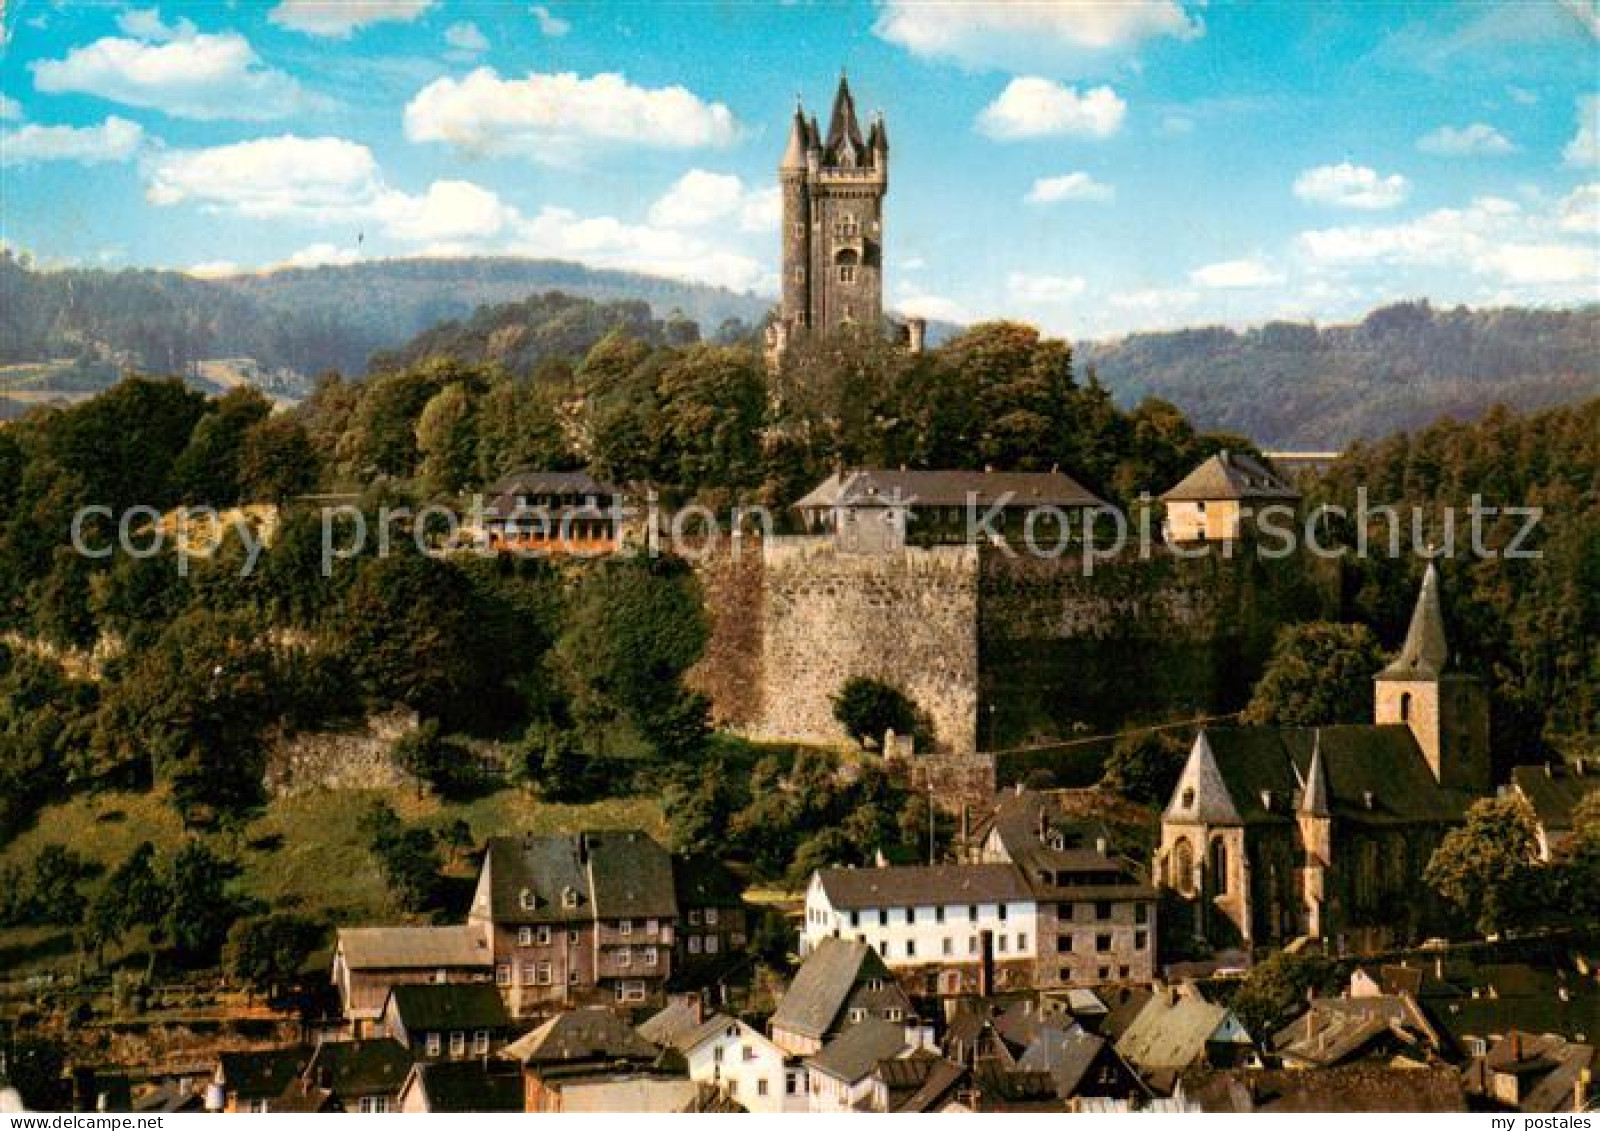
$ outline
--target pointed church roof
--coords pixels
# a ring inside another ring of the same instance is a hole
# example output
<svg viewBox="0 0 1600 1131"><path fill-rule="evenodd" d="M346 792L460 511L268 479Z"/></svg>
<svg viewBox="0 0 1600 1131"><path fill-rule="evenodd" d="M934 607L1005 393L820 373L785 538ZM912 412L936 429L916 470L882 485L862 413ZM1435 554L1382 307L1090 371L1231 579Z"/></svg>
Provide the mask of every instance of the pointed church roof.
<svg viewBox="0 0 1600 1131"><path fill-rule="evenodd" d="M797 104L792 123L787 145L779 166L780 170L803 170L807 167L806 154L809 138L808 128L802 107Z"/></svg>
<svg viewBox="0 0 1600 1131"><path fill-rule="evenodd" d="M1312 816L1327 816L1331 815L1327 780L1323 765L1321 747L1321 733L1320 728L1314 734L1311 761L1306 773L1306 778L1299 808L1300 813Z"/></svg>
<svg viewBox="0 0 1600 1131"><path fill-rule="evenodd" d="M1449 659L1449 653L1439 592L1438 572L1431 560L1427 567L1405 640L1399 655L1380 674L1380 678L1436 678L1443 675Z"/></svg>
<svg viewBox="0 0 1600 1131"><path fill-rule="evenodd" d="M830 160L836 160L846 139L859 157L864 147L853 98L846 76L842 72L833 105L826 145L826 149Z"/></svg>
<svg viewBox="0 0 1600 1131"><path fill-rule="evenodd" d="M1211 824L1241 824L1241 817L1219 769L1206 732L1202 730L1198 734L1164 816L1164 820Z"/></svg>

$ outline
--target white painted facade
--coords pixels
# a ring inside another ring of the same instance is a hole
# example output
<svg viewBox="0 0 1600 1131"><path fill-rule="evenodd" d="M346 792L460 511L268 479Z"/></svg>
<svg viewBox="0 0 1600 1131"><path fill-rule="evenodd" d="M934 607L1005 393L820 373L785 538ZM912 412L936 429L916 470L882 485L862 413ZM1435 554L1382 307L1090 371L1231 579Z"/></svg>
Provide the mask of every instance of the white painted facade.
<svg viewBox="0 0 1600 1131"><path fill-rule="evenodd" d="M763 1114L807 1111L806 1070L797 1063L786 1065L783 1050L751 1026L739 1020L723 1017L725 1024L714 1030L702 1033L698 1042L684 1049L691 1080L716 1086L752 1113Z"/></svg>
<svg viewBox="0 0 1600 1131"><path fill-rule="evenodd" d="M981 958L981 931L992 932L994 962L1033 961L1038 945L1038 907L1033 899L970 903L959 899L959 892L951 892L951 903L932 902L916 905L840 909L833 907L818 873L813 873L806 895L801 951L804 956L825 937L858 939L873 947L892 969L979 962Z"/></svg>

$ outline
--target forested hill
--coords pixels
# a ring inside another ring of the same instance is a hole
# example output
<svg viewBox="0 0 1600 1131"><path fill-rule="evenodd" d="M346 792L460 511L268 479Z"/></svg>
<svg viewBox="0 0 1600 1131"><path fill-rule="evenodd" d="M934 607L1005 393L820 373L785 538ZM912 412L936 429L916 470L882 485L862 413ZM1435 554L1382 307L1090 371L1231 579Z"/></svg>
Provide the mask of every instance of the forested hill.
<svg viewBox="0 0 1600 1131"><path fill-rule="evenodd" d="M595 270L563 261L504 258L386 260L210 279L165 270L34 270L8 250L0 250L0 365L11 366L65 359L78 360L67 388L81 391L111 382L121 369L189 373L208 358L251 358L264 370L288 369L306 379L329 368L360 375L373 352L398 347L422 331L446 321L470 318L480 305L520 301L548 290L604 302L627 300L646 303L656 319L678 312L711 332L731 317L757 324L770 305L768 300L711 287L627 272ZM54 387L45 373L41 390Z"/></svg>
<svg viewBox="0 0 1600 1131"><path fill-rule="evenodd" d="M1376 309L1358 324L1322 327L1298 323L1272 323L1240 333L1221 327L1135 334L1116 341L1078 345L1079 372L1091 364L1119 402L1130 405L1151 394L1172 401L1202 429L1247 434L1263 447L1337 448L1356 438L1374 438L1426 426L1439 418L1475 419L1496 402L1527 411L1600 395L1600 305L1574 310L1432 308L1425 300Z"/></svg>

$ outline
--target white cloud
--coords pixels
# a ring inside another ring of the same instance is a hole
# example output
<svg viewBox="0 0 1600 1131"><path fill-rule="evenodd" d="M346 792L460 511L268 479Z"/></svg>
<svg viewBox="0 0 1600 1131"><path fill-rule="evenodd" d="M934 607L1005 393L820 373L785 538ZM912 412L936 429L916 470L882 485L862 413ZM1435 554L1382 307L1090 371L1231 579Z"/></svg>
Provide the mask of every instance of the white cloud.
<svg viewBox="0 0 1600 1131"><path fill-rule="evenodd" d="M161 42L192 37L197 31L196 26L186 18L181 18L174 24L165 24L157 9L131 9L118 14L116 23L119 29L132 38Z"/></svg>
<svg viewBox="0 0 1600 1131"><path fill-rule="evenodd" d="M175 117L199 120L263 120L283 117L302 109L316 108L324 103L306 93L292 76L265 66L243 36L230 32L216 35L196 34L160 43L110 37L71 50L64 58L31 63L37 89L46 93L86 93L130 106L158 110Z"/></svg>
<svg viewBox="0 0 1600 1131"><path fill-rule="evenodd" d="M1041 204L1065 201L1109 201L1115 197L1114 187L1094 180L1090 174L1083 172L1075 172L1059 176L1037 179L1024 199L1027 203Z"/></svg>
<svg viewBox="0 0 1600 1131"><path fill-rule="evenodd" d="M569 209L548 206L522 225L516 250L524 254L572 259L594 266L615 268L696 280L741 290L774 285L764 261L713 245L693 235L679 231L628 223L608 216L584 217Z"/></svg>
<svg viewBox="0 0 1600 1131"><path fill-rule="evenodd" d="M668 189L651 207L648 218L652 225L668 228L693 228L730 220L744 231L769 231L775 229L781 216L781 193L776 187L749 191L739 177L729 174L719 174L692 168Z"/></svg>
<svg viewBox="0 0 1600 1131"><path fill-rule="evenodd" d="M1020 303L1036 306L1058 305L1081 295L1086 289L1086 280L1076 276L1062 276L1021 272L1012 272L1007 276L1006 288L1009 295Z"/></svg>
<svg viewBox="0 0 1600 1131"><path fill-rule="evenodd" d="M271 22L295 31L320 37L347 38L358 28L380 22L412 22L434 5L434 0L283 0L267 14Z"/></svg>
<svg viewBox="0 0 1600 1131"><path fill-rule="evenodd" d="M147 172L147 200L161 207L193 201L209 209L234 211L245 216L323 222L356 218L367 212L384 190L377 163L366 146L334 137L307 138L286 135L197 150L165 152L152 161Z"/></svg>
<svg viewBox="0 0 1600 1131"><path fill-rule="evenodd" d="M1370 168L1345 162L1306 170L1294 182L1293 190L1296 196L1310 203L1365 210L1379 210L1393 207L1403 202L1409 193L1409 185L1405 177L1395 174L1385 177Z"/></svg>
<svg viewBox="0 0 1600 1131"><path fill-rule="evenodd" d="M1190 272L1190 280L1194 284L1213 289L1246 289L1280 285L1284 282L1284 276L1257 258L1247 258L1209 264Z"/></svg>
<svg viewBox="0 0 1600 1131"><path fill-rule="evenodd" d="M542 163L570 163L589 147L613 145L686 148L729 145L738 135L738 127L730 110L722 103L707 103L680 85L653 89L632 85L623 75L604 73L585 79L573 73L531 73L524 79L503 79L491 68L483 67L460 79L442 77L424 88L407 105L404 116L406 137L415 142L442 142L469 154L517 154Z"/></svg>
<svg viewBox="0 0 1600 1131"><path fill-rule="evenodd" d="M1000 96L982 111L978 119L978 129L989 137L999 140L1012 140L1060 135L1075 135L1102 138L1111 136L1120 129L1126 113L1126 103L1108 86L1099 86L1081 93L1075 88L1037 77L1013 78Z"/></svg>
<svg viewBox="0 0 1600 1131"><path fill-rule="evenodd" d="M1600 166L1600 96L1590 94L1580 99L1578 106L1578 128L1574 136L1563 151L1565 163L1570 166L1585 167Z"/></svg>
<svg viewBox="0 0 1600 1131"><path fill-rule="evenodd" d="M1051 70L1060 65L1081 64L1096 54L1128 49L1147 39L1159 37L1193 38L1203 33L1202 21L1175 0L1073 0L1067 3L999 3L992 0L951 0L937 4L919 0L887 0L873 28L875 35L918 56L950 60L969 66L1017 70Z"/></svg>
<svg viewBox="0 0 1600 1131"><path fill-rule="evenodd" d="M231 277L243 273L241 266L237 262L222 260L217 260L194 264L186 269L185 273L200 279L213 279Z"/></svg>
<svg viewBox="0 0 1600 1131"><path fill-rule="evenodd" d="M1539 96L1537 92L1519 86L1509 85L1505 90L1514 103L1524 106L1532 106L1538 104Z"/></svg>
<svg viewBox="0 0 1600 1131"><path fill-rule="evenodd" d="M14 99L0 92L0 120L18 120L23 116L20 104Z"/></svg>
<svg viewBox="0 0 1600 1131"><path fill-rule="evenodd" d="M544 5L535 5L530 8L530 12L534 17L542 35L548 38L559 38L567 35L571 28L570 22L555 15Z"/></svg>
<svg viewBox="0 0 1600 1131"><path fill-rule="evenodd" d="M1586 234L1600 238L1600 182L1592 182L1577 188L1558 204L1559 225L1562 230Z"/></svg>
<svg viewBox="0 0 1600 1131"><path fill-rule="evenodd" d="M895 310L901 314L961 324L971 323L975 320L969 310L959 302L949 297L927 292L912 285L903 283L896 289Z"/></svg>
<svg viewBox="0 0 1600 1131"><path fill-rule="evenodd" d="M309 268L321 266L334 266L345 265L356 262L360 259L359 251L350 247L341 248L329 243L316 243L295 251L278 266L290 268ZM194 274L194 268L189 273Z"/></svg>
<svg viewBox="0 0 1600 1131"><path fill-rule="evenodd" d="M435 181L421 197L390 190L383 191L374 202L371 211L388 235L409 242L428 244L477 244L514 229L521 219L516 209L502 202L496 193L466 181Z"/></svg>
<svg viewBox="0 0 1600 1131"><path fill-rule="evenodd" d="M488 39L476 25L468 20L450 25L444 32L445 44L453 50L449 53L454 57L469 59L487 50L490 46Z"/></svg>
<svg viewBox="0 0 1600 1131"><path fill-rule="evenodd" d="M98 126L78 127L62 125L49 126L30 123L14 130L0 132L0 165L16 165L54 161L70 161L86 164L121 162L131 159L143 141L143 131L139 124L111 115Z"/></svg>
<svg viewBox="0 0 1600 1131"><path fill-rule="evenodd" d="M1505 136L1493 127L1484 123L1475 123L1461 128L1443 126L1421 137L1416 147L1423 152L1441 156L1502 156L1515 152L1516 146Z"/></svg>

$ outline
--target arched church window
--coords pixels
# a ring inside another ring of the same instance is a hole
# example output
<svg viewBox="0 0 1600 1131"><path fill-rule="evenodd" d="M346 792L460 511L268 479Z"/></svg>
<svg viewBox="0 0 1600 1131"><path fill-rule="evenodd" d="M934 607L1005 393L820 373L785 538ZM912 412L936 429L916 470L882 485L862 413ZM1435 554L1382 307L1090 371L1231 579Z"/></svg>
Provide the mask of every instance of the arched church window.
<svg viewBox="0 0 1600 1131"><path fill-rule="evenodd" d="M1173 880L1179 891L1185 895L1193 895L1195 888L1194 882L1195 862L1192 848L1187 838L1180 838L1174 844L1172 858Z"/></svg>
<svg viewBox="0 0 1600 1131"><path fill-rule="evenodd" d="M1216 894L1227 894L1229 888L1228 867L1228 849L1224 840L1217 838L1211 842L1211 870L1213 878L1212 882Z"/></svg>

